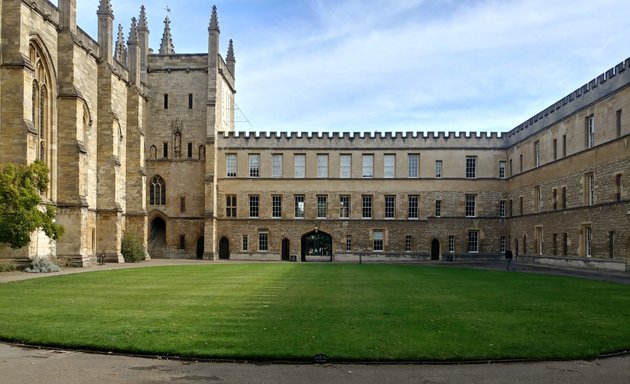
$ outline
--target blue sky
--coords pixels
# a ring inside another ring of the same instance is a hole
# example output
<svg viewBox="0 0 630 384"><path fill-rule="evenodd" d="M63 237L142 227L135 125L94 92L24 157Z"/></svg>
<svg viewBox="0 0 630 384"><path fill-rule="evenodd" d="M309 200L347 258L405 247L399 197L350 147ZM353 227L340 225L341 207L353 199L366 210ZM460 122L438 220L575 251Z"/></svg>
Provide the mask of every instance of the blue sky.
<svg viewBox="0 0 630 384"><path fill-rule="evenodd" d="M630 2L626 0L575 0L571 1L523 0L216 0L221 31L221 51L224 57L229 39L233 39L237 63L237 105L250 122L239 119L237 130L281 131L508 131L585 83L630 56ZM204 0L112 0L116 26L121 22L127 38L131 17L137 17L142 3L147 8L151 47L157 51L162 37L166 7L170 8L171 27L176 53L207 52L207 28L213 2ZM80 0L78 6L78 25L96 39L98 0Z"/></svg>

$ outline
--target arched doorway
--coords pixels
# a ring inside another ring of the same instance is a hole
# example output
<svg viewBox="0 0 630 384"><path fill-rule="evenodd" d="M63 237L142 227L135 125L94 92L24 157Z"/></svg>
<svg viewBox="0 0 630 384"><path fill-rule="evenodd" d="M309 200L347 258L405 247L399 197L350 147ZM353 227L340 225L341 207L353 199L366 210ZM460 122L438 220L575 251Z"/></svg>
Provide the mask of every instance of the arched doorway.
<svg viewBox="0 0 630 384"><path fill-rule="evenodd" d="M282 254L281 259L284 261L289 261L290 259L290 241L286 238L282 240Z"/></svg>
<svg viewBox="0 0 630 384"><path fill-rule="evenodd" d="M197 240L196 251L196 255L197 259L203 259L204 251L204 237L202 236Z"/></svg>
<svg viewBox="0 0 630 384"><path fill-rule="evenodd" d="M230 256L229 243L229 241L226 237L222 237L219 242L219 259L227 260Z"/></svg>
<svg viewBox="0 0 630 384"><path fill-rule="evenodd" d="M439 260L440 258L440 245L439 240L435 239L433 239L431 245L431 260Z"/></svg>
<svg viewBox="0 0 630 384"><path fill-rule="evenodd" d="M332 239L331 235L316 229L316 230L303 235L301 239L301 261L332 261Z"/></svg>
<svg viewBox="0 0 630 384"><path fill-rule="evenodd" d="M152 258L161 258L168 257L167 247L166 240L166 222L162 218L158 216L151 221L149 237L149 253Z"/></svg>

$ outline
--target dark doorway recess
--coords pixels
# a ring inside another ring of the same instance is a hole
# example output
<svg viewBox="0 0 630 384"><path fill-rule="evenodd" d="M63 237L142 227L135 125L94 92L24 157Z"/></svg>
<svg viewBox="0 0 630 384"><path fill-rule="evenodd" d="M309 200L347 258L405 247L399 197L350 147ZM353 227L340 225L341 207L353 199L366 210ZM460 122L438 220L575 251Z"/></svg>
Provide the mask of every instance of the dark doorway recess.
<svg viewBox="0 0 630 384"><path fill-rule="evenodd" d="M219 242L219 259L226 260L230 258L229 240L225 237L222 237Z"/></svg>
<svg viewBox="0 0 630 384"><path fill-rule="evenodd" d="M290 241L286 238L282 240L282 254L281 259L284 261L289 261L290 259Z"/></svg>
<svg viewBox="0 0 630 384"><path fill-rule="evenodd" d="M204 251L204 237L199 237L198 241L197 239L196 251L196 255L197 259L203 259Z"/></svg>
<svg viewBox="0 0 630 384"><path fill-rule="evenodd" d="M435 239L433 239L431 245L431 260L439 260L440 258L440 244L439 240Z"/></svg>

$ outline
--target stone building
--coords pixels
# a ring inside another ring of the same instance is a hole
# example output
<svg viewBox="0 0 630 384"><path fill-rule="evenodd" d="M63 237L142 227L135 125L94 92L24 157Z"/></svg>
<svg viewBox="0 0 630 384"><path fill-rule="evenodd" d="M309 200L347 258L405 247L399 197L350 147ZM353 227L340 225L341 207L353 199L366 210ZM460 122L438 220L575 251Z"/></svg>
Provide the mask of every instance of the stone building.
<svg viewBox="0 0 630 384"><path fill-rule="evenodd" d="M335 261L402 261L498 258L510 247L520 261L627 270L630 259L630 134L630 59L614 67L515 128L504 133L411 132L407 133L251 133L234 131L236 59L231 39L224 59L220 52L220 27L215 7L209 16L208 53L176 54L168 16L165 20L161 44L156 54L149 47L149 29L144 6L125 34L120 25L114 42L113 14L109 0L100 0L98 41L86 35L76 24L76 0L59 0L59 8L44 0L3 0L0 24L0 165L44 160L51 169L51 185L45 201L58 207L57 221L66 226L66 234L56 243L35 232L31 246L17 251L1 249L0 257L19 260L48 255L69 258L79 265L91 265L99 252L112 261L121 261L120 244L125 232L144 240L152 257L260 260Z"/></svg>

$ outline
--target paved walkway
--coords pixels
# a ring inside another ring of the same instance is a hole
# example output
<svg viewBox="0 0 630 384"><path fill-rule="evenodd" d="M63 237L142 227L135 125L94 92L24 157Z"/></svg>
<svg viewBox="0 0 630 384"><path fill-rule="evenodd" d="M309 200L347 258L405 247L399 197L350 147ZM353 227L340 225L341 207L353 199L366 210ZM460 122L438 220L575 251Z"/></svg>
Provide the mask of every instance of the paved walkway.
<svg viewBox="0 0 630 384"><path fill-rule="evenodd" d="M463 364L370 364L366 365L346 364L325 365L291 364L223 363L196 362L86 353L71 351L29 348L0 343L0 382L7 384L27 383L32 384L148 384L171 383L191 384L206 383L256 383L267 384L320 383L335 384L346 383L377 384L394 383L398 384L411 383L435 384L448 383L471 383L486 384L511 383L531 383L548 384L557 383L588 384L593 383L630 384L630 355L583 361L521 363ZM68 269L52 274L29 274L22 272L0 273L0 283L57 275L127 268L138 268L168 265L190 265L213 263L208 261L190 260L152 260L138 264L110 264L86 268ZM518 272L562 275L630 284L630 274L601 271L572 270L517 264L513 267ZM446 266L503 270L506 264L500 262L472 263L438 263Z"/></svg>

